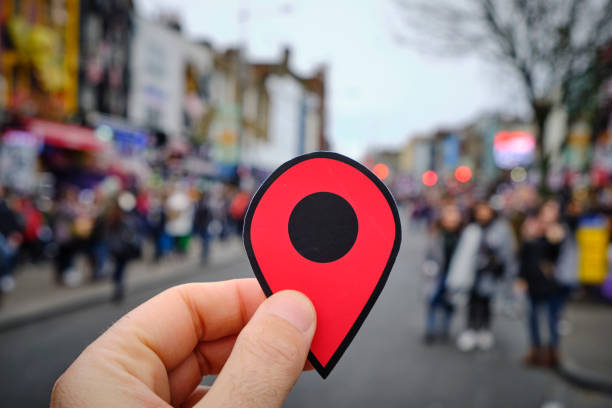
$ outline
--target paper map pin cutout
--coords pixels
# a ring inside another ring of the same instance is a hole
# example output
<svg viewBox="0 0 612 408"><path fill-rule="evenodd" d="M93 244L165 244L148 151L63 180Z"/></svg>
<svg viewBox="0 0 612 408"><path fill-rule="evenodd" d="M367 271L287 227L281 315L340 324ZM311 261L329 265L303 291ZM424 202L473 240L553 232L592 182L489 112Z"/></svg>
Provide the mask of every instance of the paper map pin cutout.
<svg viewBox="0 0 612 408"><path fill-rule="evenodd" d="M401 231L399 216L394 199L384 184L369 170L358 162L339 154L330 152L317 152L297 157L285 163L272 173L255 194L246 213L243 235L245 248L253 270L266 296L282 290L291 289L304 293L314 304L317 314L317 326L308 359L322 377L326 378L337 363L357 333L384 287L400 247Z"/></svg>

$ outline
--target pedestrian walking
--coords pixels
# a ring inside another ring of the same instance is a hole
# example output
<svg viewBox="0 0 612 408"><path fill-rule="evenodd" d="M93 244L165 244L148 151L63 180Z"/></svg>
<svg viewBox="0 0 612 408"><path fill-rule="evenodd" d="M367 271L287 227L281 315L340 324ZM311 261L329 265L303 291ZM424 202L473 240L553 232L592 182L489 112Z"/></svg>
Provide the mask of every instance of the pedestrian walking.
<svg viewBox="0 0 612 408"><path fill-rule="evenodd" d="M201 245L201 249L200 260L202 264L208 263L210 252L210 246L212 239L209 229L212 218L212 214L209 206L208 197L206 194L202 194L195 207L193 232L200 237Z"/></svg>
<svg viewBox="0 0 612 408"><path fill-rule="evenodd" d="M458 207L453 204L448 204L442 209L440 219L437 225L434 225L430 234L428 247L423 268L424 279L430 290L426 289L427 305L424 340L425 344L430 344L437 339L444 341L448 339L451 321L455 308L450 299L446 284L449 266L454 255L461 235L462 216ZM437 327L438 313L442 314L441 325Z"/></svg>
<svg viewBox="0 0 612 408"><path fill-rule="evenodd" d="M125 271L129 262L140 257L142 249L143 233L140 219L134 210L136 203L134 195L127 191L119 194L117 201L110 211L108 220L109 248L113 258L114 264L113 278L114 286L113 300L120 301L125 297Z"/></svg>
<svg viewBox="0 0 612 408"><path fill-rule="evenodd" d="M169 196L165 204L166 219L165 226L165 231L168 236L172 238L173 243L173 247L179 254L184 255L187 250L191 235L193 226L194 206L191 198L186 191L180 188L176 188Z"/></svg>
<svg viewBox="0 0 612 408"><path fill-rule="evenodd" d="M77 251L77 243L74 234L75 228L74 228L78 213L77 206L77 192L72 188L68 187L61 193L53 215L53 228L54 236L57 247L57 254L55 258L55 262L56 282L70 287L76 287L80 282L80 277L78 273L74 268L74 261Z"/></svg>
<svg viewBox="0 0 612 408"><path fill-rule="evenodd" d="M23 235L24 223L22 217L14 211L9 202L5 189L0 186L0 294L13 291L15 284L13 273L16 265L18 249L23 240Z"/></svg>
<svg viewBox="0 0 612 408"><path fill-rule="evenodd" d="M527 292L529 300L528 329L530 344L530 349L524 358L524 362L529 365L547 366L554 367L558 365L559 359L558 351L559 339L558 325L561 312L566 298L562 288L554 273L559 257L560 249L566 233L560 223L552 223L554 210L553 204L545 203L537 217L533 216L526 218L522 229L523 241L519 256L520 262L518 288ZM548 342L545 347L541 337L540 324L540 312L546 312L549 333Z"/></svg>
<svg viewBox="0 0 612 408"><path fill-rule="evenodd" d="M494 338L491 328L492 318L491 303L496 293L499 280L514 268L515 245L512 236L512 231L506 220L498 216L488 202L484 201L474 205L474 216L475 222L468 226L462 235L457 251L462 253L463 264L454 266L451 270L450 274L463 276L461 287L467 291L468 299L466 328L457 339L457 345L459 349L466 352L478 348L485 350L490 349L494 344ZM457 281L456 277L450 277L453 284ZM453 272L453 269L463 269L459 272Z"/></svg>

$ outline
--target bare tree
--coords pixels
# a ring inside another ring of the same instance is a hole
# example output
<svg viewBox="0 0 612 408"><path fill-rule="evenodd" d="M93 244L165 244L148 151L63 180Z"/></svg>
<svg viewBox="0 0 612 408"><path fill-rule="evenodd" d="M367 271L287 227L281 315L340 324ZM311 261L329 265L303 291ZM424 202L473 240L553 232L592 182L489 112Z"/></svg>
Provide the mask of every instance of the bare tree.
<svg viewBox="0 0 612 408"><path fill-rule="evenodd" d="M543 184L547 177L550 159L543 149L544 124L555 102L568 106L571 119L582 113L595 96L604 76L598 63L598 51L612 40L612 0L391 0L396 4L398 20L401 24L400 39L409 45L448 55L461 55L474 52L511 70L523 86L526 99L532 110L534 121L538 127L537 150Z"/></svg>

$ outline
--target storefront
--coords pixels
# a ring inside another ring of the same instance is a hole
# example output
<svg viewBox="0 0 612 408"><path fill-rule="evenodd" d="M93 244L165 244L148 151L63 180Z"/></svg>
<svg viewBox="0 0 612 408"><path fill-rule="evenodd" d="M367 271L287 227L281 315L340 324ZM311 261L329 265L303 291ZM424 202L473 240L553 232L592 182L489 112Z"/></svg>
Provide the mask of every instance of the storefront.
<svg viewBox="0 0 612 408"><path fill-rule="evenodd" d="M38 138L43 143L39 158L41 168L54 176L56 183L56 188L60 188L64 185L74 185L80 188L91 188L103 180L110 162L109 145L96 137L92 129L80 126L70 125L39 119L28 119L24 125L24 129Z"/></svg>

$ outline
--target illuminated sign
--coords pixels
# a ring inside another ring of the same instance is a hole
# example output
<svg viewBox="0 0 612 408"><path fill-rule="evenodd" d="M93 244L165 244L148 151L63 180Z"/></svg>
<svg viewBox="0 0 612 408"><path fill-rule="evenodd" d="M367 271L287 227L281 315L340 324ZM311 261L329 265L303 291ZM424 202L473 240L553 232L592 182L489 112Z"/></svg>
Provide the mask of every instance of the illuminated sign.
<svg viewBox="0 0 612 408"><path fill-rule="evenodd" d="M501 131L496 134L494 139L493 150L494 159L497 166L503 169L510 169L519 166L525 166L530 164L534 160L536 142L534 136L530 133L525 131L517 130L515 131Z"/></svg>

